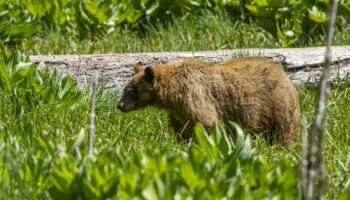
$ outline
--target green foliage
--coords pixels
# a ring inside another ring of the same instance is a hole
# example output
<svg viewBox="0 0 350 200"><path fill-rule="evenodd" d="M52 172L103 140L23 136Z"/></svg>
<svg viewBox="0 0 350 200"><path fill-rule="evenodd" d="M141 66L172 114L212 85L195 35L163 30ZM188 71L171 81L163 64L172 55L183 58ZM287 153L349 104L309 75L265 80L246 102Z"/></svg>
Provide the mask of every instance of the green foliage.
<svg viewBox="0 0 350 200"><path fill-rule="evenodd" d="M71 34L81 39L99 37L114 32L119 32L123 30L127 27L144 34L145 29L144 24L148 24L155 25L159 23L164 24L168 23L175 17L179 17L185 19L189 16L199 16L205 14L204 10L217 13L225 10L233 21L239 20L263 28L274 36L284 46L293 46L301 39L307 42L316 33L324 33L327 19L326 13L327 1L323 0L309 0L305 1L293 0L230 0L226 1L210 0L183 0L179 1L163 0L144 0L140 1L120 0L55 0L51 1L45 0L27 0L23 1L15 0L10 0L6 1L0 1L0 39L7 44L12 45L17 44L27 38L31 39L33 35L45 33L49 31L57 31L63 34ZM348 1L344 0L339 2L339 15L337 21L338 28L341 29L343 24L347 24L350 16L350 5ZM28 40L27 43L31 45L35 41Z"/></svg>
<svg viewBox="0 0 350 200"><path fill-rule="evenodd" d="M190 197L198 199L209 198L236 198L244 196L257 197L285 197L293 198L297 191L296 182L296 168L290 166L287 161L277 162L273 165L268 165L264 159L255 155L250 147L249 139L245 139L243 135L239 135L235 143L228 139L224 132L220 132L225 129L222 124L217 124L217 130L212 132L210 138L218 138L214 143L201 127L197 127L196 134L203 138L198 146L190 146L189 152L179 152L167 151L159 153L151 152L144 153L136 151L126 152L120 149L101 152L94 159L85 158L73 166L74 161L70 159L60 159L55 163L50 176L49 191L51 197L58 198L63 196L73 198L81 197L87 199L104 199L112 196L124 199L139 197L147 199L172 199L176 197ZM222 154L213 156L206 151L204 146L210 146ZM285 191L283 194L276 191L280 190ZM259 174L259 176L252 175Z"/></svg>
<svg viewBox="0 0 350 200"><path fill-rule="evenodd" d="M211 133L207 134L201 125L196 125L195 132L198 142L185 143L177 140L168 130L164 113L151 110L127 114L122 114L115 110L118 98L113 93L103 92L98 93L94 157L88 157L86 153L86 128L89 104L89 92L80 92L75 86L67 89L58 83L61 79L55 74L31 64L19 53L2 52L1 68L6 76L1 76L0 89L0 184L0 199L105 199L109 198L124 199L138 198L147 199L172 199L177 198L212 199L294 199L301 196L298 186L298 169L297 165L300 161L300 141L296 141L296 146L292 151L276 145L270 147L260 136L251 141L235 123L227 127L220 123L216 123ZM349 199L349 146L350 138L347 132L350 124L344 122L350 118L350 112L346 109L350 101L348 88L336 87L329 114L335 118L330 120L328 128L326 156L330 180L328 194L329 199ZM303 109L309 119L312 115L312 108L316 92L301 90ZM48 87L66 94L60 97L59 92L54 92L49 100L42 93ZM22 102L37 102L26 105L20 104L22 110L19 114L13 111L19 106L13 99ZM34 75L27 74L38 74L43 81L37 81ZM69 103L62 105L66 98L70 99ZM81 98L69 98L79 94Z"/></svg>
<svg viewBox="0 0 350 200"><path fill-rule="evenodd" d="M14 109L19 112L36 107L42 102L48 104L54 104L58 107L63 106L71 106L79 100L81 94L76 89L76 84L71 77L68 76L61 79L57 76L55 71L49 72L43 64L39 64L38 66L34 65L29 62L28 58L16 52L12 53L8 52L1 46L0 65L0 90L1 94L9 97L14 103Z"/></svg>
<svg viewBox="0 0 350 200"><path fill-rule="evenodd" d="M109 34L97 40L90 40L88 39L80 40L73 35L65 35L58 32L49 32L43 35L35 36L37 42L33 44L22 43L20 49L27 51L30 54L81 54L104 53L127 53L150 52L192 51L229 49L246 48L280 48L284 44L260 27L250 25L241 21L232 21L227 12L213 13L206 11L200 16L189 16L184 20L180 18L173 18L171 22L167 22L166 25L158 24L154 25L148 24L144 24L146 31L144 34L128 29L122 31ZM318 34L306 43L301 39L291 40L286 36L283 43L298 47L305 46L320 46L325 45L326 40L324 35ZM343 24L343 30L336 33L333 42L334 45L341 45L350 44L350 28L349 24ZM285 34L294 35L292 31Z"/></svg>
<svg viewBox="0 0 350 200"><path fill-rule="evenodd" d="M159 24L154 25L148 24L144 24L146 31L143 35L130 29L108 35L97 40L91 40L85 39L80 41L72 35L63 35L57 32L50 32L40 37L37 42L33 46L23 43L22 49L26 50L32 54L76 54L109 53L155 52L180 51L189 51L212 50L242 48L263 48L261 47L272 48L280 45L269 33L258 27L254 27L240 21L233 22L227 13L222 13L217 15L206 11L201 17L189 16L184 20L180 18L175 18L170 22L165 25ZM340 41L346 40L347 36L346 32L343 32L344 39ZM324 40L313 42L318 44ZM206 40L202 40L205 35Z"/></svg>

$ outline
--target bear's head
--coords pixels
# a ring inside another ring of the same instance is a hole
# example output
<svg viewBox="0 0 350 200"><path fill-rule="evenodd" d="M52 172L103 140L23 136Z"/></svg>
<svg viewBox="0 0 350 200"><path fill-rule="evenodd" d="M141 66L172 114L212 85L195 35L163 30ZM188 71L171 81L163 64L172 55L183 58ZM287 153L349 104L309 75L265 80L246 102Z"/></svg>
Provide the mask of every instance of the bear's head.
<svg viewBox="0 0 350 200"><path fill-rule="evenodd" d="M138 64L134 66L135 74L132 78L130 82L125 86L122 97L118 105L118 109L123 112L128 112L138 110L150 105L154 102L154 80L155 76L154 71L152 67L147 67L144 69Z"/></svg>

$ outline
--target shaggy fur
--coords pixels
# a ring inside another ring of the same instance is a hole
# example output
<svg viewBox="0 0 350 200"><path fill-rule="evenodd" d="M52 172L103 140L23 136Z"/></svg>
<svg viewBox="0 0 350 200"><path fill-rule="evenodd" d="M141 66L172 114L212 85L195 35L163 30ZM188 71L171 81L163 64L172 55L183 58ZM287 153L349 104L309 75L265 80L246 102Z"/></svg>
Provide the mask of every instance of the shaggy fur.
<svg viewBox="0 0 350 200"><path fill-rule="evenodd" d="M156 65L152 67L147 67L144 71L139 65L135 66L136 73L132 79L125 88L123 96L118 106L121 111L126 112L140 109L146 106L154 106L168 111L170 123L175 132L179 132L186 126L184 133L192 137L193 127L199 121L206 129L210 130L214 122L220 119L225 122L233 121L245 128L255 130L260 132L273 129L277 131L277 139L281 144L289 146L292 140L297 136L299 127L299 103L297 91L292 83L279 65L259 57L248 57L233 60L220 64L213 64L190 58L178 59L169 63Z"/></svg>

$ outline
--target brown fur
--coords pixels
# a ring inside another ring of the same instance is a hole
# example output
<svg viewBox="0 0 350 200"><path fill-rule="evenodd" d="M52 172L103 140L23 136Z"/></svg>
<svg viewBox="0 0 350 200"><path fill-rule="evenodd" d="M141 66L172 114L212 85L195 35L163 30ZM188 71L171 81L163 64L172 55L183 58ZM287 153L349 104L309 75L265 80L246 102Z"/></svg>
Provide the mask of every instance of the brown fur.
<svg viewBox="0 0 350 200"><path fill-rule="evenodd" d="M167 110L169 115L170 124L176 132L180 132L186 125L185 134L192 135L193 126L197 122L201 122L206 129L210 129L215 121L221 119L226 123L230 121L236 122L244 128L261 131L277 129L277 139L281 144L289 146L291 141L297 136L299 128L299 103L297 91L292 83L279 65L259 57L247 57L233 60L220 64L213 64L190 58L178 59L169 63L156 65L142 70L139 65L135 67L136 74L124 89L124 94L119 105L119 109L125 112L139 109L148 106L154 106Z"/></svg>

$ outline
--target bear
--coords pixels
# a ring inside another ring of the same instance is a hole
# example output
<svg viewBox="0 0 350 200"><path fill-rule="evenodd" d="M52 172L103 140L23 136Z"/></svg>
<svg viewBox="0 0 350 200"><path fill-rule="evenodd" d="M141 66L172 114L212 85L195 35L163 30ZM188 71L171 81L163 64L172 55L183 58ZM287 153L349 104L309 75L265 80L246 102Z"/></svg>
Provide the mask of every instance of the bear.
<svg viewBox="0 0 350 200"><path fill-rule="evenodd" d="M125 87L122 96L118 105L118 109L123 112L128 112L138 110L150 105L164 110L168 113L169 123L173 130L188 137L193 137L193 129L196 123L201 123L206 130L210 131L215 121L220 120L227 124L232 121L236 123L245 129L252 130L256 133L264 133L275 131L277 142L285 146L289 147L298 134L300 109L298 93L294 85L280 65L262 57L245 57L230 60L220 64L207 62L193 58L179 58L165 64L157 64L143 69L140 63L134 66L135 74Z"/></svg>

